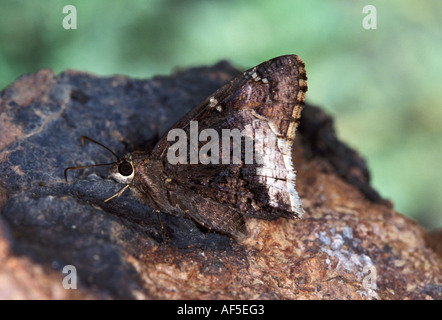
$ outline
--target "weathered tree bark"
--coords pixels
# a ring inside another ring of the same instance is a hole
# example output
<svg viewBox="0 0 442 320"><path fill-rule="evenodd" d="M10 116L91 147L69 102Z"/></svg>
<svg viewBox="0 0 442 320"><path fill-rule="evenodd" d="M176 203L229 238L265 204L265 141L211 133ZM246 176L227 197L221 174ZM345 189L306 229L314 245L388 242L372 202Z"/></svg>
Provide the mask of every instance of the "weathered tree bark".
<svg viewBox="0 0 442 320"><path fill-rule="evenodd" d="M0 298L57 298L80 299L86 298L235 299L442 299L440 235L431 236L414 222L398 213L370 187L368 170L362 158L335 138L331 119L318 108L308 105L304 109L294 148L294 164L297 171L297 186L306 214L302 220L247 220L249 237L240 242L200 228L192 220L160 214L170 240L166 245L155 214L129 191L106 204L102 201L122 187L108 177L106 168L93 168L71 174L69 183L64 182L63 171L68 166L113 161L108 153L92 144L81 147L79 137L85 135L100 141L119 154L151 148L155 142L176 120L239 72L224 62L211 67L185 70L169 76L155 77L149 80L137 80L119 76L106 78L68 70L56 76L49 69L23 76L1 92L0 101ZM64 265L74 265L78 274L78 290L66 290L62 286Z"/></svg>

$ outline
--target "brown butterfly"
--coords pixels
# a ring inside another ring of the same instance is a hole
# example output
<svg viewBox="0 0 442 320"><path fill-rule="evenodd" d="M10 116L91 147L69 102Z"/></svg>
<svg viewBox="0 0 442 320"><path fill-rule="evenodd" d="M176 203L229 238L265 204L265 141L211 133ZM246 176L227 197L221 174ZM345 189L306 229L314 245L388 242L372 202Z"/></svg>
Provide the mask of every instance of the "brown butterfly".
<svg viewBox="0 0 442 320"><path fill-rule="evenodd" d="M244 72L222 87L178 121L150 152L137 151L120 157L103 145L87 137L82 137L82 143L86 139L107 149L116 157L116 161L111 163L67 168L64 176L70 170L102 165L110 165L113 178L125 186L105 202L122 194L127 188L131 188L155 210L181 216L185 215L207 228L238 238L247 233L243 216L264 219L272 219L280 217L299 218L303 213L298 195L295 189L295 172L292 161L292 148L307 89L305 68L301 59L295 55L285 55L267 61ZM237 156L231 154L234 150L238 151ZM235 140L235 134L239 134L239 140Z"/></svg>

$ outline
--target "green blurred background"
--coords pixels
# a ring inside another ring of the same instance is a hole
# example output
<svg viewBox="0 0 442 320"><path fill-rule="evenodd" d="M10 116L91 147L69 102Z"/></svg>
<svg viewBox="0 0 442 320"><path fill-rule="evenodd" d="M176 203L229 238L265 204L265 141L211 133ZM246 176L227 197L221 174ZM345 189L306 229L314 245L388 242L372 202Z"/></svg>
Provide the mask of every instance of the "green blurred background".
<svg viewBox="0 0 442 320"><path fill-rule="evenodd" d="M57 73L66 69L77 69L101 75L122 74L143 79L156 74L168 74L176 68L211 64L226 58L239 68L244 69L276 56L289 53L297 53L306 63L309 89L306 100L322 107L335 118L338 136L365 157L371 172L373 185L384 197L393 201L396 210L416 220L429 229L442 226L442 105L442 31L441 26L442 0L417 1L411 0L367 1L343 0L305 1L283 0L226 0L222 1L182 0L90 0L0 0L0 88L4 88L24 73L32 73L42 68L51 68ZM362 27L363 7L369 4L377 8L377 30L366 30ZM77 30L62 29L63 7L70 4L77 8Z"/></svg>

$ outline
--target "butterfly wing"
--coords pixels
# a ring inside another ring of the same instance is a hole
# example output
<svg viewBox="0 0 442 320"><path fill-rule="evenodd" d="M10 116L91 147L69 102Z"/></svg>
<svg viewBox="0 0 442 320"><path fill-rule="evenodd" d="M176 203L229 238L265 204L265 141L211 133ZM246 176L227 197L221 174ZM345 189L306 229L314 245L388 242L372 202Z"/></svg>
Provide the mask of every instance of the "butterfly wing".
<svg viewBox="0 0 442 320"><path fill-rule="evenodd" d="M293 166L291 154L296 129L304 103L304 99L307 88L304 64L297 55L286 55L269 60L243 73L218 90L176 123L173 129L182 129L190 138L193 123L198 125L198 137L205 129L211 129L210 142L218 135L219 149L208 148L210 158L218 152L219 162L207 164L171 164L168 160L168 149L176 142L167 140L167 135L161 139L152 152L151 159L164 161L164 171L168 179L169 198L180 208L200 223L216 230L231 234L236 232L243 233L242 215L266 219L281 217L300 217L303 211L295 187L296 175ZM234 162L229 152L238 147L233 138L224 139L227 130L240 132L242 137L239 161ZM205 157L200 151L210 141L198 141L200 160ZM250 162L250 148L246 148L247 141L252 143L252 158ZM223 153L231 161L223 162ZM187 148L187 160L191 157L189 148Z"/></svg>

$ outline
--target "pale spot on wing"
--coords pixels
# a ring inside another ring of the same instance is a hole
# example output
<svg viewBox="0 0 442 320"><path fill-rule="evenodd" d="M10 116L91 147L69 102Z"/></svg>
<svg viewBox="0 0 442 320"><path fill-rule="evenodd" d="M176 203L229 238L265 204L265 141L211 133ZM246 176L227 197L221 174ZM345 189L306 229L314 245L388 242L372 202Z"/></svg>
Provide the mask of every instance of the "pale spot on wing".
<svg viewBox="0 0 442 320"><path fill-rule="evenodd" d="M299 79L299 83L298 81L300 87L306 87L307 85L307 84L306 80L302 79Z"/></svg>
<svg viewBox="0 0 442 320"><path fill-rule="evenodd" d="M211 108L215 107L218 103L218 100L216 98L212 97L210 97L209 102L209 107Z"/></svg>
<svg viewBox="0 0 442 320"><path fill-rule="evenodd" d="M304 101L305 97L305 92L303 91L299 91L297 95L297 101Z"/></svg>

